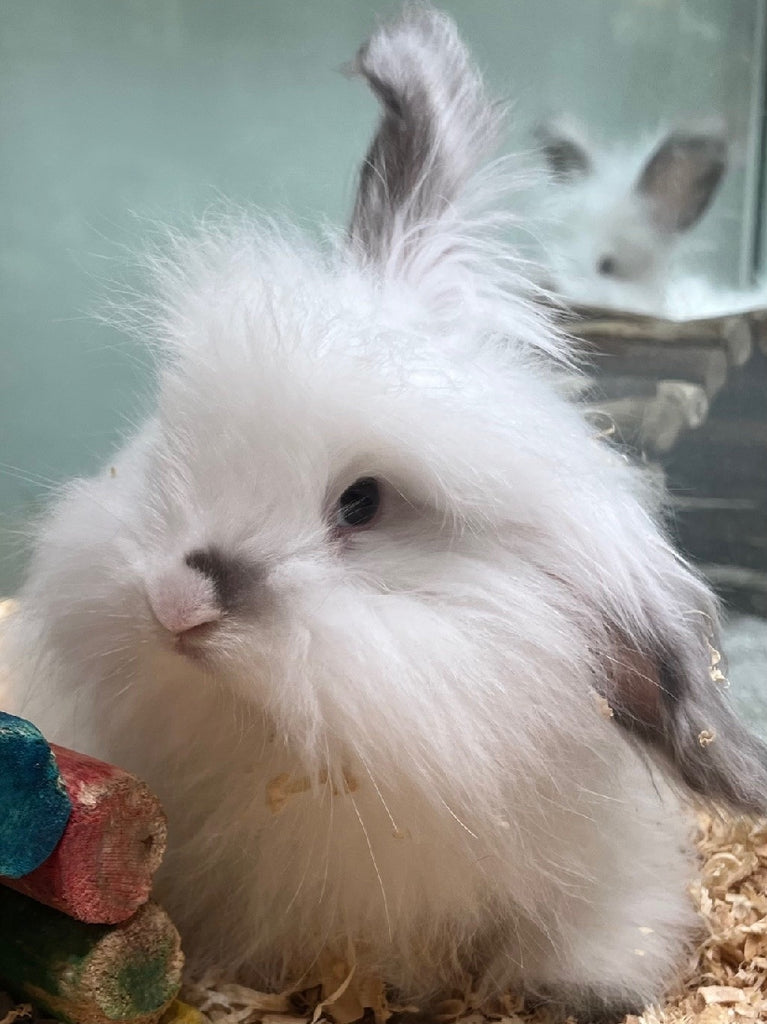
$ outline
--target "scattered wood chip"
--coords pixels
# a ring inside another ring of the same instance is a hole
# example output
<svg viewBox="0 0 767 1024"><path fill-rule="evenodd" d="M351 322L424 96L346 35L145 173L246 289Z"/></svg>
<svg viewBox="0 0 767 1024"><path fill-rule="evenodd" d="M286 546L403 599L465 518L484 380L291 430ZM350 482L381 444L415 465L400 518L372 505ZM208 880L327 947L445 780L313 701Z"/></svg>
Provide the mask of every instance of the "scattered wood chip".
<svg viewBox="0 0 767 1024"><path fill-rule="evenodd" d="M266 799L267 805L273 814L279 813L284 807L292 796L308 791L311 785L309 778L305 776L297 776L286 772L278 775L269 781L266 788Z"/></svg>
<svg viewBox="0 0 767 1024"><path fill-rule="evenodd" d="M710 657L710 664L712 669L716 667L721 661L721 653L708 641L706 641L708 646Z"/></svg>
<svg viewBox="0 0 767 1024"><path fill-rule="evenodd" d="M746 996L743 990L730 986L703 986L698 991L706 1004L730 1004L746 1001Z"/></svg>
<svg viewBox="0 0 767 1024"><path fill-rule="evenodd" d="M273 777L266 785L266 802L272 813L276 814L280 812L292 797L309 791L312 787L312 780L306 775L296 775L286 772ZM359 783L350 770L344 768L340 782L340 787L334 783L332 790L334 796L356 792L359 787ZM327 772L321 772L316 780L319 786L329 785L330 779Z"/></svg>
<svg viewBox="0 0 767 1024"><path fill-rule="evenodd" d="M594 694L596 702L600 714L604 717L609 719L614 717L614 711L613 709L605 697L599 694Z"/></svg>
<svg viewBox="0 0 767 1024"><path fill-rule="evenodd" d="M16 1024L16 1022L29 1021L32 1019L32 1007L28 1004L19 1004L21 1005L8 1009L0 1020L0 1024Z"/></svg>

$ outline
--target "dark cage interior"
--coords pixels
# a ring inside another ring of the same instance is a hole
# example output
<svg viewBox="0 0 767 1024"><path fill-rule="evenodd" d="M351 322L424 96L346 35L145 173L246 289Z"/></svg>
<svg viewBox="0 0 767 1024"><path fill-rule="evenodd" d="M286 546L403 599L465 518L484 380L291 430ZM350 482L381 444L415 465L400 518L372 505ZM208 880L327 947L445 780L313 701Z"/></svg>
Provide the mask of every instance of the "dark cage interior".
<svg viewBox="0 0 767 1024"><path fill-rule="evenodd" d="M724 601L726 609L761 616L767 615L767 313L758 311L698 321L677 322L604 310L583 309L570 329L583 340L594 366L594 387L591 399L596 425L612 433L634 455L662 471L670 497L670 526L681 550L702 569Z"/></svg>

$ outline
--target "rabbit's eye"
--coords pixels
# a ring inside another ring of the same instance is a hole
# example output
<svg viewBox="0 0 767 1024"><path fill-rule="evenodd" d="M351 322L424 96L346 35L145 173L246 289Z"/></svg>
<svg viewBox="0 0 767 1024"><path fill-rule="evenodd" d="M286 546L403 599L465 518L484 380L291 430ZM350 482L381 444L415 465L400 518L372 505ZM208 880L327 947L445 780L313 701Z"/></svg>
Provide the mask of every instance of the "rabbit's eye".
<svg viewBox="0 0 767 1024"><path fill-rule="evenodd" d="M377 481L371 477L365 477L357 480L343 492L339 499L336 515L336 526L342 528L356 528L370 524L376 518L380 505L380 489Z"/></svg>
<svg viewBox="0 0 767 1024"><path fill-rule="evenodd" d="M617 263L614 257L610 256L604 256L599 259L597 266L597 270L601 275L610 276L616 275L617 269Z"/></svg>

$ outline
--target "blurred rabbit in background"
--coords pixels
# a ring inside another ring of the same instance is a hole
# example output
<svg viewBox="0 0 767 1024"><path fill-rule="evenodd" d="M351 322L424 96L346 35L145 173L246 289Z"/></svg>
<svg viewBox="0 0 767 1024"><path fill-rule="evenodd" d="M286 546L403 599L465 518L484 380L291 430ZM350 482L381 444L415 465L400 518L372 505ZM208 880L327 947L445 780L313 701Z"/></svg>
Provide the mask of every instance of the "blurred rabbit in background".
<svg viewBox="0 0 767 1024"><path fill-rule="evenodd" d="M583 128L564 118L540 124L535 132L540 152L549 175L540 207L546 230L546 261L554 289L575 302L661 313L678 304L680 289L674 263L684 237L700 222L717 193L727 169L728 143L722 122L675 128L650 149L646 144L598 148L589 141ZM699 277L695 290L686 276L682 294L687 288L704 304L712 286L701 287Z"/></svg>

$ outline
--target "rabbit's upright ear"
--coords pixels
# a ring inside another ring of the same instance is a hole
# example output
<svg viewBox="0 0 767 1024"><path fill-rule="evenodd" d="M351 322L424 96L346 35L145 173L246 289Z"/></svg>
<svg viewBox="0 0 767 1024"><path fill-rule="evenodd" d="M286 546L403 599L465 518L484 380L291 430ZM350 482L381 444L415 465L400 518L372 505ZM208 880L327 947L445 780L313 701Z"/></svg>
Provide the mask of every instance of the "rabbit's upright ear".
<svg viewBox="0 0 767 1024"><path fill-rule="evenodd" d="M711 131L674 131L655 149L640 174L635 187L636 192L648 202L651 216L657 228L666 233L682 232L692 227L707 209L725 173L727 164L727 142L723 131L718 129Z"/></svg>
<svg viewBox="0 0 767 1024"><path fill-rule="evenodd" d="M593 172L593 163L588 151L583 132L572 124L560 120L544 122L535 127L534 135L549 170L556 181L570 183L583 179Z"/></svg>
<svg viewBox="0 0 767 1024"><path fill-rule="evenodd" d="M473 66L451 20L426 5L408 6L396 22L381 27L358 52L352 69L363 76L382 105L382 117L360 172L359 187L349 229L350 241L363 260L383 265L392 259L401 264L439 232L440 222L449 214L474 171L495 144L499 123L499 110L487 100L481 78Z"/></svg>

